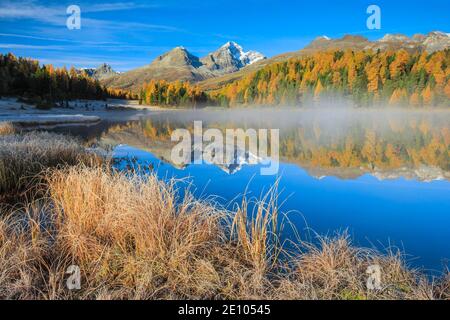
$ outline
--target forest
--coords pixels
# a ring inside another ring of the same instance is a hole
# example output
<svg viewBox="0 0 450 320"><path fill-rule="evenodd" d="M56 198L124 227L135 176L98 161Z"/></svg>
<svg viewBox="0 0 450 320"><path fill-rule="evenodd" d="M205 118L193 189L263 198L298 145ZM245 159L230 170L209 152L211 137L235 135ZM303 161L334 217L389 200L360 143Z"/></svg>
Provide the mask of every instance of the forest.
<svg viewBox="0 0 450 320"><path fill-rule="evenodd" d="M148 83L144 84L139 93L139 103L141 104L165 106L201 107L210 104L215 104L215 101L211 100L207 93L201 90L199 86L192 85L188 82L183 82L179 81L175 82L168 82L164 80L154 81L156 80L152 80Z"/></svg>
<svg viewBox="0 0 450 320"><path fill-rule="evenodd" d="M103 86L96 80L90 77L82 71L76 70L73 66L69 71L65 68L56 68L50 64L41 66L37 60L17 57L10 53L0 56L0 96L18 96L25 102L36 104L37 108L48 109L59 103L63 106L66 101L76 99L85 99L100 100L108 98L133 98L129 93L119 90L109 89Z"/></svg>
<svg viewBox="0 0 450 320"><path fill-rule="evenodd" d="M426 107L448 107L450 100L450 50L439 51L432 54L424 53L411 54L404 50L385 52L362 51L356 52L349 50L345 51L335 51L319 52L311 56L307 56L269 65L241 79L211 93L221 106L258 105L313 105L321 102L334 101L335 97L344 97L352 101L358 106L388 105L393 106Z"/></svg>

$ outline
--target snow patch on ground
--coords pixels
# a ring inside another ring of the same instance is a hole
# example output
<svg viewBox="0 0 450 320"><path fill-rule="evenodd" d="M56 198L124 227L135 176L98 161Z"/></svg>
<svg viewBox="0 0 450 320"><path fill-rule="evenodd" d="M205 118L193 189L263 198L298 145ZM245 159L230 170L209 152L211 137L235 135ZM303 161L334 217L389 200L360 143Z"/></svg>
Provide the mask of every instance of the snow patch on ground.
<svg viewBox="0 0 450 320"><path fill-rule="evenodd" d="M63 124L84 123L89 124L94 123L103 119L112 119L129 120L134 119L141 114L145 112L156 111L160 112L162 109L158 107L146 105L139 105L138 101L111 99L106 101L88 100L74 100L49 110L38 110L35 106L20 102L15 98L0 98L0 122L13 122L17 124L32 125L48 125Z"/></svg>
<svg viewBox="0 0 450 320"><path fill-rule="evenodd" d="M65 115L61 114L57 115L35 115L26 114L22 115L9 115L0 117L2 121L25 125L34 125L32 124L41 125L69 124L74 123L85 123L96 122L100 121L100 117L96 116L87 116L79 114L75 115Z"/></svg>

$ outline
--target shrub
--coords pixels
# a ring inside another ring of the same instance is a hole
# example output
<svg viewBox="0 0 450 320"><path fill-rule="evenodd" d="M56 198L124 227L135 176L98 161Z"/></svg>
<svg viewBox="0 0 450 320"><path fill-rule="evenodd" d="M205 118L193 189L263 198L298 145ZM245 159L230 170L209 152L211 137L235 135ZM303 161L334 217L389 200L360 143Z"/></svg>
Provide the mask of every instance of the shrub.
<svg viewBox="0 0 450 320"><path fill-rule="evenodd" d="M14 127L11 123L7 122L0 122L0 136L13 134L15 132L15 128Z"/></svg>

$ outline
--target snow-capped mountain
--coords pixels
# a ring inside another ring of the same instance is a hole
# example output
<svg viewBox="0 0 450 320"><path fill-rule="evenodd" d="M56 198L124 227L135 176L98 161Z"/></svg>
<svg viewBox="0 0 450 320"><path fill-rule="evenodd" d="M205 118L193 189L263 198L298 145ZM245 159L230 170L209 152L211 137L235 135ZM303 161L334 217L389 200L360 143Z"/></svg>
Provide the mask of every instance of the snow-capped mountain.
<svg viewBox="0 0 450 320"><path fill-rule="evenodd" d="M227 51L227 50L232 54L235 59L240 61L241 62L243 66L249 65L261 60L265 59L265 56L260 53L255 51L251 51L245 52L242 47L238 44L234 42L228 42L218 50L223 50Z"/></svg>
<svg viewBox="0 0 450 320"><path fill-rule="evenodd" d="M253 51L245 51L241 46L234 42L228 42L216 51L209 54L201 59L191 53L184 47L177 47L159 56L149 65L129 71L120 75L111 77L104 79L103 84L114 87L121 88L139 88L144 83L153 79L157 80L178 81L176 80L196 82L208 79L222 76L226 74L235 72L249 65L253 64L267 58L259 52Z"/></svg>
<svg viewBox="0 0 450 320"><path fill-rule="evenodd" d="M234 72L244 67L252 64L261 60L266 59L264 55L258 52L254 51L246 51L238 44L234 42L228 42L216 51L209 54L205 57L201 59L202 63L211 71L217 71L225 73Z"/></svg>

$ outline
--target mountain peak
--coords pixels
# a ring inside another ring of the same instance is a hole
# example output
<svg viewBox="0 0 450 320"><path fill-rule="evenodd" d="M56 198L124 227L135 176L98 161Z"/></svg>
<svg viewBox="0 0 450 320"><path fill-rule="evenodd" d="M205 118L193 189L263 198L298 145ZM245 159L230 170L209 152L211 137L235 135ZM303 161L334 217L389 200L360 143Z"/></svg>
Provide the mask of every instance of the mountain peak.
<svg viewBox="0 0 450 320"><path fill-rule="evenodd" d="M433 31L435 32L430 32L425 38L422 43L427 52L432 52L441 50L446 49L450 47L450 34L440 31Z"/></svg>
<svg viewBox="0 0 450 320"><path fill-rule="evenodd" d="M96 68L84 68L80 70L84 72L84 73L88 75L88 76L98 80L103 80L109 78L118 74L118 72L114 71L112 67L108 64L104 63L102 64Z"/></svg>
<svg viewBox="0 0 450 320"><path fill-rule="evenodd" d="M183 46L178 46L174 48L170 51L180 51L187 52L187 49Z"/></svg>
<svg viewBox="0 0 450 320"><path fill-rule="evenodd" d="M238 49L243 50L243 49L240 45L233 41L230 41L226 43L220 48L234 48Z"/></svg>
<svg viewBox="0 0 450 320"><path fill-rule="evenodd" d="M251 51L245 52L242 46L233 41L229 41L222 46L216 51L209 54L205 57L200 60L206 67L208 69L212 71L224 73L228 73L237 71L246 66L254 63L261 60L266 59L266 57L260 53L255 51Z"/></svg>
<svg viewBox="0 0 450 320"><path fill-rule="evenodd" d="M383 38L378 41L383 42L409 42L413 40L405 35L401 34L386 34Z"/></svg>
<svg viewBox="0 0 450 320"><path fill-rule="evenodd" d="M446 37L450 37L450 33L446 33L441 31L432 31L434 32L430 32L429 35L429 36L433 36L444 37L444 38Z"/></svg>
<svg viewBox="0 0 450 320"><path fill-rule="evenodd" d="M323 35L318 37L313 41L331 41L331 38L325 35Z"/></svg>
<svg viewBox="0 0 450 320"><path fill-rule="evenodd" d="M345 35L341 40L341 41L345 41L362 42L366 42L370 41L365 37L360 35L355 35L347 34L349 35Z"/></svg>
<svg viewBox="0 0 450 320"><path fill-rule="evenodd" d="M171 50L156 58L152 63L153 66L168 67L192 66L196 68L200 67L201 65L199 58L191 54L187 49L182 46L178 46Z"/></svg>
<svg viewBox="0 0 450 320"><path fill-rule="evenodd" d="M98 66L96 70L98 71L107 72L114 72L112 68L109 64L105 63L104 63L99 66Z"/></svg>
<svg viewBox="0 0 450 320"><path fill-rule="evenodd" d="M326 36L322 36L318 37L311 42L305 49L316 50L340 49L355 48L363 48L369 43L368 39L361 36L355 35L346 35L339 39L332 39Z"/></svg>

